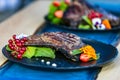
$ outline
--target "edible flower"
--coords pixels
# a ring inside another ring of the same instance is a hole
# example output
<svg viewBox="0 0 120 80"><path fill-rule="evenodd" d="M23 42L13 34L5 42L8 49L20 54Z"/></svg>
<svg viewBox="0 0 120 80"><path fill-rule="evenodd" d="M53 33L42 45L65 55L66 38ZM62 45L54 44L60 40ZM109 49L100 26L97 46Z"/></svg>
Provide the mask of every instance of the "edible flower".
<svg viewBox="0 0 120 80"><path fill-rule="evenodd" d="M84 45L81 49L80 47L80 51L82 51L82 54L86 54L87 55L91 58L95 60L97 60L97 56L95 50L92 46L88 45L85 46Z"/></svg>

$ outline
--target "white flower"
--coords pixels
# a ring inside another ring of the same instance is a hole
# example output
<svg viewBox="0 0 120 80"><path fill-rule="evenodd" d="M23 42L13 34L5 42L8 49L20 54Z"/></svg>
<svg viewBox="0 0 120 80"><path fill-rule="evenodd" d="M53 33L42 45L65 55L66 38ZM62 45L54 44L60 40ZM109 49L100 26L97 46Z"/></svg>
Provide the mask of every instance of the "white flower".
<svg viewBox="0 0 120 80"><path fill-rule="evenodd" d="M20 38L28 37L28 35L26 35L22 33L22 34L16 36L17 39L22 39Z"/></svg>

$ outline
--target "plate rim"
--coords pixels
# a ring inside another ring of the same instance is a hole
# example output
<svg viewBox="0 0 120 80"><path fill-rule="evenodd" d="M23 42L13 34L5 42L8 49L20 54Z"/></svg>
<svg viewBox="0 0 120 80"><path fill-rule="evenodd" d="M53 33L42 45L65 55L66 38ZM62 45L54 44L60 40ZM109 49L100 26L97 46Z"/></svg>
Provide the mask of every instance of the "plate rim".
<svg viewBox="0 0 120 80"><path fill-rule="evenodd" d="M97 30L99 29L95 30L91 30L93 29L87 30L83 29L79 29L68 27L70 26L63 25L59 24L61 25L54 24L47 20L45 20L46 23L52 26L53 26L63 29L71 30L76 31L89 32L106 32L115 31L119 31L120 29L120 24L118 28L115 28L103 30Z"/></svg>

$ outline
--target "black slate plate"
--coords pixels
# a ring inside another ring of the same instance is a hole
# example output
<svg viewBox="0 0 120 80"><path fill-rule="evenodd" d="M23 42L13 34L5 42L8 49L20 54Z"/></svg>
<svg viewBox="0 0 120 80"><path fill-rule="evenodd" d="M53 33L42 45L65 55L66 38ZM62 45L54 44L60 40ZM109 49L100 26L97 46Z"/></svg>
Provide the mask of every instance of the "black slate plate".
<svg viewBox="0 0 120 80"><path fill-rule="evenodd" d="M40 61L44 58L34 58L30 59L24 58L21 60L19 60L15 58L10 55L10 52L6 51L5 47L3 47L2 51L5 57L9 59L8 60L12 61L13 62L19 63L27 66L34 67L49 69L62 70L67 70L78 69L82 69L96 67L100 67L114 60L118 54L118 52L116 48L111 45L102 43L103 42L100 42L88 39L82 38L83 42L91 45L94 47L97 53L100 53L100 57L97 61L93 61L85 63L81 62L74 62L70 60L69 60L63 56L60 52L56 52L56 58L53 60L45 58L44 57L45 62L43 62ZM57 67L55 67L51 66L51 64L53 63L56 63L57 65ZM50 64L50 65L49 65L46 64L47 61L49 61L52 63Z"/></svg>

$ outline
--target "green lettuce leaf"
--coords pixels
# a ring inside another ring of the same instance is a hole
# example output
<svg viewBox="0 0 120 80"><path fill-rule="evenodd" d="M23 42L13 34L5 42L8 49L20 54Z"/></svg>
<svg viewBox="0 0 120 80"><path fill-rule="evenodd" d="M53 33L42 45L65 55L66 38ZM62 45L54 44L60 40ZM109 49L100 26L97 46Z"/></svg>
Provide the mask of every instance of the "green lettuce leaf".
<svg viewBox="0 0 120 80"><path fill-rule="evenodd" d="M59 24L61 21L61 19L59 18L53 18L52 21L53 24Z"/></svg>
<svg viewBox="0 0 120 80"><path fill-rule="evenodd" d="M92 25L92 23L90 19L86 16L82 16L82 17L84 20L85 21L90 25Z"/></svg>
<svg viewBox="0 0 120 80"><path fill-rule="evenodd" d="M68 5L63 1L62 0L60 7L59 5L59 9L65 11L67 9Z"/></svg>
<svg viewBox="0 0 120 80"><path fill-rule="evenodd" d="M6 49L8 51L12 51L7 44Z"/></svg>
<svg viewBox="0 0 120 80"><path fill-rule="evenodd" d="M90 25L85 25L81 24L77 27L80 29L90 29Z"/></svg>
<svg viewBox="0 0 120 80"><path fill-rule="evenodd" d="M100 53L95 54L97 55L97 59L101 58L100 57Z"/></svg>
<svg viewBox="0 0 120 80"><path fill-rule="evenodd" d="M37 57L48 57L54 59L55 57L55 53L54 55L55 51L50 48L44 47L40 47L36 49L36 52L34 56Z"/></svg>
<svg viewBox="0 0 120 80"><path fill-rule="evenodd" d="M72 55L76 55L82 53L82 51L78 49L76 49L72 51Z"/></svg>
<svg viewBox="0 0 120 80"><path fill-rule="evenodd" d="M59 7L57 7L52 4L49 6L49 13L53 14L54 16L54 12L59 9L57 8Z"/></svg>
<svg viewBox="0 0 120 80"><path fill-rule="evenodd" d="M29 48L28 46L26 51L23 55L23 57L31 58L35 55L36 49L36 47L29 46Z"/></svg>

